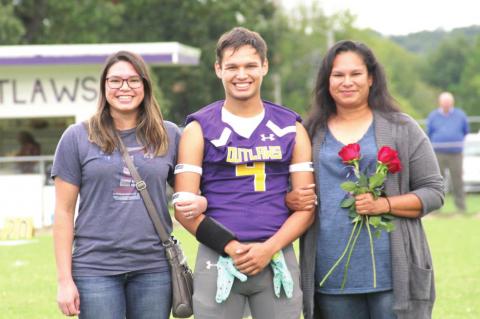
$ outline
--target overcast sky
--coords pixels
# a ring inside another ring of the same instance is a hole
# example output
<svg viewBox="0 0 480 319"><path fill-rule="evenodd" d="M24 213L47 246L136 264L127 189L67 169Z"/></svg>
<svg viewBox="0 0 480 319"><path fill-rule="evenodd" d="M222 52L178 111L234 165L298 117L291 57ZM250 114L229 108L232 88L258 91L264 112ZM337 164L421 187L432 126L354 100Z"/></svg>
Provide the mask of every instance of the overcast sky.
<svg viewBox="0 0 480 319"><path fill-rule="evenodd" d="M328 15L340 10L344 10L348 9L357 16L356 26L362 28L371 28L385 35L401 35L426 30L430 31L440 28L448 31L453 28L470 26L475 24L480 25L480 1L476 0L403 0L399 1L379 0L281 0L288 8L296 4L318 2Z"/></svg>

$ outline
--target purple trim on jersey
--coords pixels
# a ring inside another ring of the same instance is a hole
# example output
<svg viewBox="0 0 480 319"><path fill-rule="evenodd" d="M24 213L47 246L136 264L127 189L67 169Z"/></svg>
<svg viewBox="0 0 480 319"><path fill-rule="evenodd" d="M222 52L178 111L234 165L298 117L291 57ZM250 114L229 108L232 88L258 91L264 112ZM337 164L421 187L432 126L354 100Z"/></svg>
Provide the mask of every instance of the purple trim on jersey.
<svg viewBox="0 0 480 319"><path fill-rule="evenodd" d="M289 174L289 167L295 143L296 132L287 130L296 126L296 121L301 121L299 115L289 109L264 101L265 117L248 139L236 134L232 127L221 120L221 111L224 101L217 101L188 116L186 122L197 121L202 128L204 139L204 145L203 174L201 180L201 186L202 194L207 197L208 201L207 215L215 219L234 232L240 241L264 241L276 233L289 216L289 211L285 204L285 196L288 190ZM272 125L268 122L274 123L277 129L272 130Z"/></svg>

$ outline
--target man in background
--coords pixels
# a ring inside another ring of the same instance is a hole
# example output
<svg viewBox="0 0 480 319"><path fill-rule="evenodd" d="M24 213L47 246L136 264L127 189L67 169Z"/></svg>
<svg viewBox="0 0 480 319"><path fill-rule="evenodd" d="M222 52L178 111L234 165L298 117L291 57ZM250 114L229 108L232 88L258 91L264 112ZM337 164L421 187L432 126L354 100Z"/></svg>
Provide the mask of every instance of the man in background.
<svg viewBox="0 0 480 319"><path fill-rule="evenodd" d="M438 102L439 106L437 110L432 111L428 117L427 122L427 133L431 141L436 154L442 175L445 180L447 169L449 173L449 182L445 185L451 185L453 192L455 204L459 212L464 213L466 209L465 200L465 196L463 188L463 146L465 137L469 131L468 121L465 113L458 108L454 107L454 98L452 94L448 92L444 92L439 95Z"/></svg>

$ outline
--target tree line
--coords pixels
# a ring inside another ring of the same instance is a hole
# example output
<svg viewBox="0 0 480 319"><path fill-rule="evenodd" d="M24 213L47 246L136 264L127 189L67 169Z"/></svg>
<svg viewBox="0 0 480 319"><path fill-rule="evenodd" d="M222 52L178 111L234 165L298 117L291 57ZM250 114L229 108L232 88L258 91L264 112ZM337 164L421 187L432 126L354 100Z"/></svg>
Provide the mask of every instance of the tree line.
<svg viewBox="0 0 480 319"><path fill-rule="evenodd" d="M439 91L450 90L455 94L458 104L470 115L479 115L478 103L480 91L480 30L474 29L445 33L440 40L437 33L422 33L423 41L411 36L410 41L429 43L436 39L435 46L429 50L420 51L409 46L406 38L388 38L372 30L355 28L355 18L348 11L332 15L326 15L320 4L298 7L287 12L274 0L231 0L227 1L207 0L102 0L65 1L47 0L24 0L20 1L0 0L0 44L42 44L152 42L174 41L200 48L202 53L200 64L195 67L159 67L152 70L159 88L159 98L166 118L181 125L187 114L214 100L222 98L224 90L213 72L216 41L221 34L235 26L244 26L261 33L268 43L270 71L264 82L263 97L276 102L280 102L306 116L311 102L313 85L320 61L328 46L341 39L351 39L364 42L371 47L385 68L391 91L404 111L416 118L424 118L436 105L436 98Z"/></svg>

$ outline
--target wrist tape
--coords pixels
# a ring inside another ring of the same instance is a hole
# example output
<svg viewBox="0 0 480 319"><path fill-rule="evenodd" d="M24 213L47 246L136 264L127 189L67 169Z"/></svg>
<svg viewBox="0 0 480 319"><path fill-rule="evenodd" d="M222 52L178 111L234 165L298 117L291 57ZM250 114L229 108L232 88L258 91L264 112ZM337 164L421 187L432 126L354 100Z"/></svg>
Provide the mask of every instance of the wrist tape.
<svg viewBox="0 0 480 319"><path fill-rule="evenodd" d="M174 173L175 174L177 174L185 172L189 172L196 173L200 175L202 175L203 172L202 167L196 165L186 164L178 164L175 166Z"/></svg>
<svg viewBox="0 0 480 319"><path fill-rule="evenodd" d="M289 171L290 173L297 172L312 172L314 171L313 164L312 162L300 162L302 163L291 164L289 167Z"/></svg>
<svg viewBox="0 0 480 319"><path fill-rule="evenodd" d="M178 202L183 201L193 201L195 198L196 200L196 195L194 193L188 192L177 192L172 195L172 205L174 205Z"/></svg>
<svg viewBox="0 0 480 319"><path fill-rule="evenodd" d="M224 249L227 244L232 240L236 239L235 234L225 227L210 217L206 216L199 225L196 232L196 239L201 243L205 245L213 250L222 256L226 256Z"/></svg>

